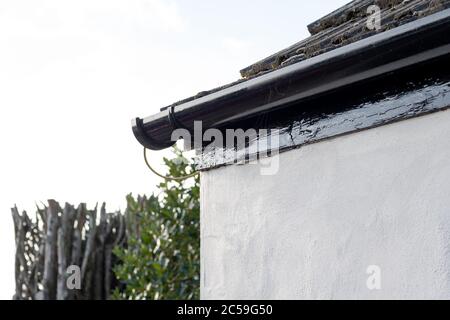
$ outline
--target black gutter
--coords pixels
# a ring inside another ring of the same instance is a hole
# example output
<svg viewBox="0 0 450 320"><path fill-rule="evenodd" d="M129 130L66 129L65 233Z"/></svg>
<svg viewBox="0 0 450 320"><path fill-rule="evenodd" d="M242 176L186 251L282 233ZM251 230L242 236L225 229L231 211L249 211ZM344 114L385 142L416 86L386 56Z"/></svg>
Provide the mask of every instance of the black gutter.
<svg viewBox="0 0 450 320"><path fill-rule="evenodd" d="M391 74L395 71L416 65L450 53L450 8L432 15L321 55L274 71L191 101L167 109L155 115L142 119L138 118L132 121L133 131L138 141L147 148L158 150L169 147L176 142L171 140L172 131L180 127L193 131L194 121L202 121L203 129L222 127L229 123L283 107L344 87L369 80L382 75Z"/></svg>

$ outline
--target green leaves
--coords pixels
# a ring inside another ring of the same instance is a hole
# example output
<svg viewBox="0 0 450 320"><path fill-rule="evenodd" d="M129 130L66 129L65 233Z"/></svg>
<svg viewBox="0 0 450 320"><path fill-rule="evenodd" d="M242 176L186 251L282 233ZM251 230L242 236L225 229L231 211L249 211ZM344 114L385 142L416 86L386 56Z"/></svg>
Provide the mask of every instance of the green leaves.
<svg viewBox="0 0 450 320"><path fill-rule="evenodd" d="M119 299L199 299L200 250L199 191L199 177L194 177L187 180L174 182L164 181L158 185L158 196L142 197L133 198L130 194L127 198L127 208L126 212L128 233L128 246L124 248L115 248L114 252L120 260L114 270L117 278L124 284L124 288L115 290L112 298ZM188 175L194 169L183 156L180 150L174 148L174 159L163 159L169 175L176 177Z"/></svg>

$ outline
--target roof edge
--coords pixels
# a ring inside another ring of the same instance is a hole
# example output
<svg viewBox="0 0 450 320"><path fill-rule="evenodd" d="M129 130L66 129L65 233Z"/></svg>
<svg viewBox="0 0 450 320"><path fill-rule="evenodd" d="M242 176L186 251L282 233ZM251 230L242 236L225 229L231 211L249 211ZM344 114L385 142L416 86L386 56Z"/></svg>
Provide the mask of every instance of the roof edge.
<svg viewBox="0 0 450 320"><path fill-rule="evenodd" d="M202 97L171 108L172 115L166 110L143 120L139 131L133 126L133 132L143 132L161 148L175 143L170 137L178 125L189 130L193 129L195 121L201 121L204 129L223 126L230 122L243 119L253 115L296 103L304 99L359 82L363 81L432 59L450 54L450 38L446 36L450 31L450 8L424 18L310 59L286 67L246 81ZM138 138L142 145L142 134Z"/></svg>

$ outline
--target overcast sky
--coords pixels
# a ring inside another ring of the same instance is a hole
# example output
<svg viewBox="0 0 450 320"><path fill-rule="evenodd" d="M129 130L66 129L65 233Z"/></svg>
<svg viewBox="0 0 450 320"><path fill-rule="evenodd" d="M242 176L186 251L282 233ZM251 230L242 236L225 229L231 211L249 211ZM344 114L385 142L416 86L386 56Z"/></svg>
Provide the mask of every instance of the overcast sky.
<svg viewBox="0 0 450 320"><path fill-rule="evenodd" d="M157 112L159 108L202 91L237 80L240 69L264 57L309 36L305 25L349 1L343 0L301 1L297 0L175 0L0 0L0 242L0 299L11 299L14 289L14 239L10 207L14 205L34 213L34 203L52 198L62 202L86 202L92 206L97 202L107 201L109 211L123 207L126 193L151 193L157 180L145 167L142 157L142 149L132 135L130 122L133 117L150 115ZM162 153L157 153L154 163L158 164Z"/></svg>

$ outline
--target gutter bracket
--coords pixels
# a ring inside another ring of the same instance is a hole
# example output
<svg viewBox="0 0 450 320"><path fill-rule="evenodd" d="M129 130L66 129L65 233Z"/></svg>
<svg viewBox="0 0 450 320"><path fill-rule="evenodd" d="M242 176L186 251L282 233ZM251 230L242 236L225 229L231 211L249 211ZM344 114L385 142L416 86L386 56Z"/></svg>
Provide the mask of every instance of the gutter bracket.
<svg viewBox="0 0 450 320"><path fill-rule="evenodd" d="M172 131L174 131L177 129L184 129L188 131L188 132L192 134L191 130L190 130L183 125L176 117L175 106L174 107L173 105L168 108L168 120L172 127Z"/></svg>

